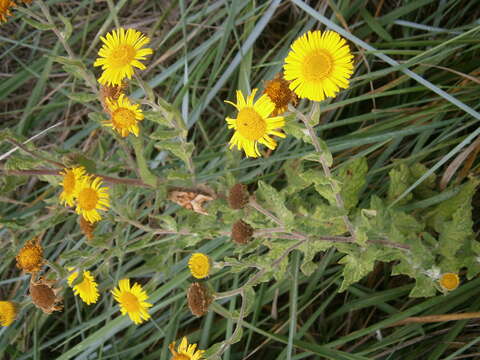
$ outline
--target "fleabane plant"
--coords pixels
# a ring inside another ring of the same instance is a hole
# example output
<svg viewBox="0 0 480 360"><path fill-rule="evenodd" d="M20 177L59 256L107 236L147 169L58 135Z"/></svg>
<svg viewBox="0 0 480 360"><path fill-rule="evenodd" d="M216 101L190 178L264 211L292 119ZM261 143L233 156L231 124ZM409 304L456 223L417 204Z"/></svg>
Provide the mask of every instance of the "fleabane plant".
<svg viewBox="0 0 480 360"><path fill-rule="evenodd" d="M118 149L101 149L102 159L92 159L87 150L57 159L35 158L42 169L30 169L32 174L39 174L56 186L55 208L64 218L51 226L74 217L86 241L65 254L59 264L45 258L39 237L17 248L17 267L30 277L29 296L32 303L47 314L62 310L57 281L67 282L66 288L81 300L80 305L102 310L100 304L106 297L132 326L142 326L158 317L155 311L161 280L170 271L160 266L173 256L186 281L178 288L186 295L184 303L195 317L205 316L218 300L240 296L240 308L231 317L237 324L230 337L206 350L199 350L185 338L169 347L175 359L199 360L204 357L219 358L241 335L242 321L251 311L257 284L284 280L296 262L289 261L294 254L302 272L309 277L318 267L316 259L327 250L336 250L343 266L340 293L372 272L377 262L390 262L392 275L406 275L415 281L410 296L423 297L453 291L480 272L480 247L472 231L472 200L478 181L472 178L460 186L455 194L439 202L417 203L440 195L434 174L408 195L403 195L428 169L420 163L397 163L390 172L386 191L367 196L369 164L367 158L357 155L337 165L325 140L317 136L316 126L321 118L320 101L336 97L341 91L346 96L354 71L354 57L346 40L334 31L308 31L293 42L279 74L272 79L264 79L264 89L238 90L227 99L217 99L230 105L216 126L230 131L230 139L213 155L226 169L223 173L207 176L194 160L197 150L188 123L178 108L157 95L141 77L154 53L148 45L153 40L138 30L119 27L100 37L102 43L92 67L87 67L66 47L69 57L57 57L73 74L84 79L92 92L76 98L97 102L88 118L99 126L92 138L111 141L123 151L121 166L108 167L108 161ZM274 177L256 178L256 171L244 185L234 175L240 158L246 163L274 156L287 140L304 146L310 153L279 163ZM242 273L238 287L216 292L211 283L217 274ZM13 303L1 301L2 326L10 326L18 312ZM213 239L221 239L229 245L226 257L200 248ZM132 253L141 271L123 269ZM11 3L4 1L0 11L0 21L10 15ZM48 267L54 268L57 280L47 279L39 275ZM136 87L144 89L145 98L135 98L132 91ZM105 270L105 264L119 264L115 271ZM63 44L67 44L61 32L55 31ZM168 164L160 171L157 166L161 162ZM89 250L78 256L81 246ZM50 302L41 302L46 293ZM127 232L128 239L117 239Z"/></svg>

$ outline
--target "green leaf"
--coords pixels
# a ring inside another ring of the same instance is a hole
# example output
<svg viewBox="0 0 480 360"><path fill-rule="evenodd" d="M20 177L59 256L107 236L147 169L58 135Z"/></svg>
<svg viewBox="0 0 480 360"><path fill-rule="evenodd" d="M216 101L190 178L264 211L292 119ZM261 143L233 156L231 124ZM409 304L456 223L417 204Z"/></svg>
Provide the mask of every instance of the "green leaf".
<svg viewBox="0 0 480 360"><path fill-rule="evenodd" d="M479 184L479 180L472 179L461 187L461 189L458 194L451 198L441 203L432 211L427 215L429 218L429 223L437 232L441 232L444 227L444 223L452 219L453 214L461 207L465 206L465 204L471 204L473 196L475 193L476 188Z"/></svg>
<svg viewBox="0 0 480 360"><path fill-rule="evenodd" d="M389 173L390 183L389 181L388 196L387 194L388 203L392 203L398 197L411 185L411 176L410 172L408 168L405 164L401 164L398 168L392 169ZM402 199L396 204L403 205L407 203L412 199L413 195L414 194L410 193Z"/></svg>
<svg viewBox="0 0 480 360"><path fill-rule="evenodd" d="M89 102L98 100L98 99L97 95L89 93L83 92L77 92L79 93L74 93L66 95L70 98L70 99L76 102L83 103L87 103Z"/></svg>
<svg viewBox="0 0 480 360"><path fill-rule="evenodd" d="M430 297L435 295L437 291L437 289L435 285L435 283L431 278L424 275L419 275L421 276L416 277L416 280L414 288L411 291L409 295L411 297Z"/></svg>
<svg viewBox="0 0 480 360"><path fill-rule="evenodd" d="M359 281L365 276L372 271L375 264L375 261L379 250L374 248L370 248L365 250L360 250L355 254L350 254L345 256L338 262L345 265L343 272L343 281L339 290L339 292L343 292L352 284Z"/></svg>
<svg viewBox="0 0 480 360"><path fill-rule="evenodd" d="M63 32L63 37L65 38L66 42L70 37L73 31L73 27L69 19L61 14L62 13L58 12L57 15L61 20L63 23L65 28Z"/></svg>
<svg viewBox="0 0 480 360"><path fill-rule="evenodd" d="M56 27L52 24L48 24L39 22L30 18L26 16L23 16L22 19L24 21L33 27L37 29L43 31L47 31L52 30Z"/></svg>
<svg viewBox="0 0 480 360"><path fill-rule="evenodd" d="M148 136L152 139L159 140L166 140L173 139L181 135L183 131L174 129L172 130L167 130L157 129L157 130Z"/></svg>
<svg viewBox="0 0 480 360"><path fill-rule="evenodd" d="M462 206L456 211L453 213L452 220L443 223L443 228L440 232L439 241L439 253L446 257L455 257L457 252L462 246L469 236L473 236L473 222L471 218L471 207L468 202Z"/></svg>
<svg viewBox="0 0 480 360"><path fill-rule="evenodd" d="M287 208L285 204L286 200L285 200L284 196L271 186L262 181L258 181L258 189L256 193L263 202L273 209L275 213L283 222L287 229L293 229L295 223L294 216L291 211Z"/></svg>
<svg viewBox="0 0 480 360"><path fill-rule="evenodd" d="M341 188L338 182L332 178L326 177L321 171L315 170L310 170L299 175L304 181L309 181L313 183L316 191L323 197L332 205L336 205L336 194L340 192Z"/></svg>
<svg viewBox="0 0 480 360"><path fill-rule="evenodd" d="M361 157L349 162L338 171L338 178L341 184L341 191L340 193L343 199L345 208L349 210L355 207L359 200L360 193L366 182L366 176L368 169L367 160L363 157Z"/></svg>

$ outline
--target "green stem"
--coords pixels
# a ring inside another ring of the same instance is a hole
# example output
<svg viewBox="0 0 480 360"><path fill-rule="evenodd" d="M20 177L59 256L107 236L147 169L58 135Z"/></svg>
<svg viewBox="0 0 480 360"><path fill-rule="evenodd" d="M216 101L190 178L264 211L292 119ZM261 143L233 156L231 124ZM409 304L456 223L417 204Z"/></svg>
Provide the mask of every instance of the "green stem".
<svg viewBox="0 0 480 360"><path fill-rule="evenodd" d="M144 155L143 140L138 137L131 136L131 141L135 152L137 164L142 180L147 184L155 188L157 184L157 178L150 170Z"/></svg>

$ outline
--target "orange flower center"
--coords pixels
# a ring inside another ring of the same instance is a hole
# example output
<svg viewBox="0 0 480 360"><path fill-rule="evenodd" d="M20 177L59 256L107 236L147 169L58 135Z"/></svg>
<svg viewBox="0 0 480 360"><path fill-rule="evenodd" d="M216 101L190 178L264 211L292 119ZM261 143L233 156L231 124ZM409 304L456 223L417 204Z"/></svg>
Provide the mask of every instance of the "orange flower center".
<svg viewBox="0 0 480 360"><path fill-rule="evenodd" d="M303 75L307 81L316 82L320 81L327 77L332 72L333 62L331 56L323 50L317 49L306 56L303 62L302 71Z"/></svg>
<svg viewBox="0 0 480 360"><path fill-rule="evenodd" d="M119 108L113 112L112 117L112 122L115 127L119 129L128 129L136 123L135 113L132 111L126 108Z"/></svg>
<svg viewBox="0 0 480 360"><path fill-rule="evenodd" d="M246 107L239 111L238 117L236 122L237 128L241 135L245 138L249 140L257 140L263 137L265 134L267 126L265 120L251 107Z"/></svg>
<svg viewBox="0 0 480 360"><path fill-rule="evenodd" d="M95 209L97 205L99 198L98 194L97 193L94 189L89 188L85 188L80 191L78 195L78 206L82 209L88 211Z"/></svg>
<svg viewBox="0 0 480 360"><path fill-rule="evenodd" d="M459 278L457 274L451 273L445 273L447 274L443 274L440 280L440 282L441 286L448 290L453 290L457 288L459 284Z"/></svg>
<svg viewBox="0 0 480 360"><path fill-rule="evenodd" d="M22 267L27 269L32 267L38 264L41 259L41 255L38 250L34 247L30 247L22 250L19 255L19 262Z"/></svg>
<svg viewBox="0 0 480 360"><path fill-rule="evenodd" d="M122 293L120 298L120 302L126 310L128 312L135 312L139 311L140 307L140 304L137 297L133 294L127 291L123 293Z"/></svg>
<svg viewBox="0 0 480 360"><path fill-rule="evenodd" d="M182 354L178 354L174 356L172 360L190 360L191 358L189 356Z"/></svg>
<svg viewBox="0 0 480 360"><path fill-rule="evenodd" d="M122 44L112 50L110 56L108 60L111 67L116 68L120 68L130 64L135 57L136 51L131 45L127 44Z"/></svg>
<svg viewBox="0 0 480 360"><path fill-rule="evenodd" d="M73 172L73 171L68 170L64 176L63 186L64 190L65 193L70 194L74 191L75 185L75 176Z"/></svg>

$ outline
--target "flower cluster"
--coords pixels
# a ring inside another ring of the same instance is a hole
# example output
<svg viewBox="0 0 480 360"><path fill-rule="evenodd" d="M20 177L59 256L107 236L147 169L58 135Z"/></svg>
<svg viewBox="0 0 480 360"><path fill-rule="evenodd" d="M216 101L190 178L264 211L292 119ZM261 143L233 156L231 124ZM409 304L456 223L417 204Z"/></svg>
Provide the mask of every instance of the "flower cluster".
<svg viewBox="0 0 480 360"><path fill-rule="evenodd" d="M349 87L349 79L353 72L353 57L345 40L333 31L309 31L293 42L291 49L285 60L283 76L279 75L274 79L266 82L264 94L255 102L254 99L257 89L245 98L242 92L238 90L236 103L225 101L235 107L238 113L236 118L227 117L226 121L229 129L235 130L230 142L230 149L234 147L244 151L246 156L256 158L262 156L257 145L262 144L271 150L276 148L277 144L272 135L283 138L287 135L280 131L285 125L285 119L282 115L287 109L289 104L296 104L297 98L304 98L314 101L321 101L328 97L334 97L340 90Z"/></svg>
<svg viewBox="0 0 480 360"><path fill-rule="evenodd" d="M104 109L109 116L109 120L104 122L103 125L113 128L121 137L126 137L130 134L139 135L139 129L138 122L144 119L144 115L138 104L132 104L129 99L123 92L127 86L126 79L131 79L134 73L134 67L143 70L147 68L141 61L147 60L145 58L153 53L152 48L142 48L149 43L150 39L137 30L120 28L100 38L104 44L98 52L99 57L95 61L94 66L100 66L103 70L102 74L98 80L101 85L100 94L100 99Z"/></svg>
<svg viewBox="0 0 480 360"><path fill-rule="evenodd" d="M70 206L75 206L76 213L82 216L87 222L94 223L102 219L99 210L104 211L110 207L110 203L108 191L108 187L104 187L101 178L86 173L86 170L82 167L65 168L60 174L63 176L63 180L60 184L63 189L60 195L60 202Z"/></svg>

